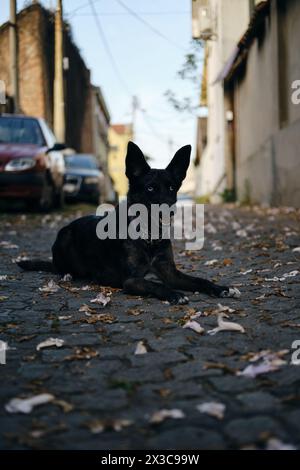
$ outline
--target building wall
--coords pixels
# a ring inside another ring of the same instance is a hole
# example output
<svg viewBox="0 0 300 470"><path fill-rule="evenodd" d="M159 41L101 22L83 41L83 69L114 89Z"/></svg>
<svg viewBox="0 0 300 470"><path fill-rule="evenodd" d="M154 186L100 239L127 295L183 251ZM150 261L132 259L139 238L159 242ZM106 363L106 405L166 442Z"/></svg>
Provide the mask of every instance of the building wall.
<svg viewBox="0 0 300 470"><path fill-rule="evenodd" d="M21 112L27 115L45 118L53 128L53 93L54 71L54 16L38 4L34 4L21 11L17 17L19 52L19 74L20 104ZM69 70L65 71L65 99L66 121L66 144L79 152L93 152L92 117L92 103L90 79L90 74L84 63L77 48L72 39L71 33L67 24L65 24L64 39L65 56L69 58ZM9 70L9 31L8 22L0 27L0 79L5 81L8 95L11 95L11 88Z"/></svg>
<svg viewBox="0 0 300 470"><path fill-rule="evenodd" d="M300 60L299 55L300 33L300 3L296 0L288 0L284 1L285 13L279 7L283 4L282 0L271 2L271 16L265 20L265 30L263 36L255 40L249 52L246 68L244 75L236 82L234 96L236 115L236 164L237 190L239 200L249 200L254 203L277 204L300 206L300 157L299 153L300 139L300 105L294 105L291 100L292 91L291 86L294 80L300 79Z"/></svg>
<svg viewBox="0 0 300 470"><path fill-rule="evenodd" d="M210 0L210 5L212 14L214 29L216 33L215 37L206 43L208 50L207 75L208 130L207 145L202 154L200 166L198 173L197 195L202 196L211 195L212 202L219 202L221 199L219 195L225 188L226 184L225 175L225 131L224 92L223 87L221 82L215 83L216 78L227 60L234 49L235 45L242 35L248 24L250 15L249 0Z"/></svg>
<svg viewBox="0 0 300 470"><path fill-rule="evenodd" d="M121 197L125 197L127 193L128 189L128 182L127 178L125 174L125 159L127 151L127 145L129 141L133 138L132 126L129 125L119 126L111 126L109 130L109 141L110 147L109 158L108 162L109 172L115 184L115 188L120 198ZM124 130L120 132L116 131L116 128L124 127Z"/></svg>

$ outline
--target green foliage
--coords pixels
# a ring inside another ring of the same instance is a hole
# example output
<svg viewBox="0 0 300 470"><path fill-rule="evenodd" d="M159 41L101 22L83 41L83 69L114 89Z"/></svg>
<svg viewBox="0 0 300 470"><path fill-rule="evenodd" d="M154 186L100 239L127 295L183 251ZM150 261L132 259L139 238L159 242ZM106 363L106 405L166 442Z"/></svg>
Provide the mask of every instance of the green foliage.
<svg viewBox="0 0 300 470"><path fill-rule="evenodd" d="M223 202L226 203L235 202L236 200L236 194L235 189L225 189L220 195L222 199Z"/></svg>

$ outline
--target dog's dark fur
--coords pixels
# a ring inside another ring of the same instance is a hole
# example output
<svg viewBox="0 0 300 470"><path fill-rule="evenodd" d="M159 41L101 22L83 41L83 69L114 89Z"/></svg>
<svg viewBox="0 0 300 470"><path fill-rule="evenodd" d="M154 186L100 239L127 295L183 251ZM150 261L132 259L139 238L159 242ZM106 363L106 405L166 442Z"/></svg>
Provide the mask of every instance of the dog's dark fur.
<svg viewBox="0 0 300 470"><path fill-rule="evenodd" d="M110 239L100 240L96 234L96 226L101 218L96 216L86 216L75 221L60 230L52 249L54 263L36 260L18 262L19 266L26 270L37 270L54 272L63 275L69 273L75 278L85 278L90 279L102 285L114 287L122 287L125 292L136 295L149 295L174 303L185 303L189 300L180 291L196 291L219 297L234 295L231 288L224 286L217 285L207 280L190 276L181 272L176 268L173 257L172 246L170 240L152 240ZM152 204L166 204L170 206L176 203L177 193L186 175L190 160L191 146L181 147L165 170L151 169L138 146L131 142L128 145L126 160L126 174L129 180L128 207L132 204L137 203L143 204L150 208ZM149 274L157 276L155 281L147 279Z"/></svg>

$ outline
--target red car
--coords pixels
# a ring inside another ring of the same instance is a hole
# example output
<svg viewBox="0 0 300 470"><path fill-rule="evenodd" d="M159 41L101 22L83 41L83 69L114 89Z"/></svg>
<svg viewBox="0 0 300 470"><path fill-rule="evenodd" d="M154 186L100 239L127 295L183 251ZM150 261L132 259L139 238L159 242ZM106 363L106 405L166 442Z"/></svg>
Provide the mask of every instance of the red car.
<svg viewBox="0 0 300 470"><path fill-rule="evenodd" d="M32 207L43 210L48 210L62 205L64 196L63 185L65 165L62 151L65 147L64 144L58 144L52 132L44 120L27 116L2 114L0 118L0 199L16 199L28 202Z"/></svg>

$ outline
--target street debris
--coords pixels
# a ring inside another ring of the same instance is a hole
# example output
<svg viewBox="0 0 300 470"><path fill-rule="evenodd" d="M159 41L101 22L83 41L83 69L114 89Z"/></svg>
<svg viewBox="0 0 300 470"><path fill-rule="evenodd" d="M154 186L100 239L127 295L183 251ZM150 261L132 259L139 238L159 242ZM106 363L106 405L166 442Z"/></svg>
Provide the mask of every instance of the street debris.
<svg viewBox="0 0 300 470"><path fill-rule="evenodd" d="M94 303L102 305L104 307L111 301L111 297L110 296L106 296L102 293L100 293L93 299L89 301L92 303Z"/></svg>
<svg viewBox="0 0 300 470"><path fill-rule="evenodd" d="M129 309L125 312L129 315L138 316L144 313L145 311L144 309L138 308L131 308L133 309Z"/></svg>
<svg viewBox="0 0 300 470"><path fill-rule="evenodd" d="M60 288L53 280L50 280L47 285L44 286L39 288L39 292L40 291L44 293L53 293L57 292Z"/></svg>
<svg viewBox="0 0 300 470"><path fill-rule="evenodd" d="M144 343L144 341L139 341L135 350L135 355L142 355L147 353L148 352L146 347Z"/></svg>
<svg viewBox="0 0 300 470"><path fill-rule="evenodd" d="M40 394L29 398L23 399L19 398L15 398L9 401L5 406L5 410L9 413L21 413L28 414L32 411L34 407L51 402L55 397L51 394L46 393Z"/></svg>
<svg viewBox="0 0 300 470"><path fill-rule="evenodd" d="M225 410L226 408L224 404L216 402L205 402L207 403L203 403L196 406L196 409L201 413L207 414L221 420L224 416Z"/></svg>
<svg viewBox="0 0 300 470"><path fill-rule="evenodd" d="M183 328L187 328L192 330L199 334L205 333L204 332L205 330L201 326L199 323L193 320L191 321L187 321L183 326Z"/></svg>
<svg viewBox="0 0 300 470"><path fill-rule="evenodd" d="M162 422L166 419L182 419L186 416L185 415L183 411L179 409L164 409L157 411L152 414L149 420L149 422L153 424L157 424Z"/></svg>
<svg viewBox="0 0 300 470"><path fill-rule="evenodd" d="M63 346L64 342L64 340L63 339L53 338L49 338L49 339L42 342L37 345L36 350L38 351L42 349L55 346L55 347L59 348Z"/></svg>
<svg viewBox="0 0 300 470"><path fill-rule="evenodd" d="M223 318L229 318L228 315L223 312L222 312L218 314L218 327L208 331L209 336L210 335L214 335L219 332L222 331L235 331L243 333L245 333L244 329L241 325L237 323L224 321Z"/></svg>
<svg viewBox="0 0 300 470"><path fill-rule="evenodd" d="M261 362L255 365L251 364L247 366L244 370L236 372L236 375L245 377L254 378L259 375L271 372L276 371L283 366L287 364L287 361L281 358L290 352L287 350L282 350L274 353L269 350L263 350L258 353L248 354L249 362L256 362L261 360Z"/></svg>
<svg viewBox="0 0 300 470"><path fill-rule="evenodd" d="M98 420L90 421L92 422L86 424L90 431L94 434L98 434L103 432L107 430L112 430L118 432L122 431L123 429L132 425L134 423L130 420L126 419L104 420L106 419L102 420Z"/></svg>
<svg viewBox="0 0 300 470"><path fill-rule="evenodd" d="M3 281L8 280L8 276L6 275L0 275L0 281Z"/></svg>
<svg viewBox="0 0 300 470"><path fill-rule="evenodd" d="M265 281L270 282L276 282L281 281L279 282L284 282L286 279L295 277L296 276L300 273L298 270L294 270L289 273L286 273L281 277L265 278Z"/></svg>
<svg viewBox="0 0 300 470"><path fill-rule="evenodd" d="M293 249L292 252L299 252L300 254L300 247L297 247Z"/></svg>

